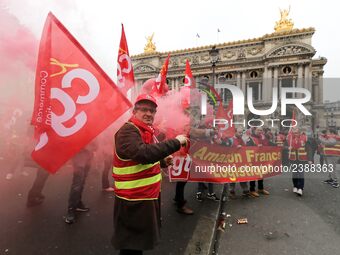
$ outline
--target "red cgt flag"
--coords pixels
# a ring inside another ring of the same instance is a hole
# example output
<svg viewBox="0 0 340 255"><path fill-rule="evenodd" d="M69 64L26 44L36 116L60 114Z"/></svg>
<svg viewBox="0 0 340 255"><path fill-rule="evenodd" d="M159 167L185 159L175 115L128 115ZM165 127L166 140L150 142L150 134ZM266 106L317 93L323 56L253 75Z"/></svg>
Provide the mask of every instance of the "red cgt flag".
<svg viewBox="0 0 340 255"><path fill-rule="evenodd" d="M168 54L168 56L165 61L156 80L155 84L152 89L151 92L152 95L159 96L163 96L166 92L166 79L168 70L168 66L170 57L170 54Z"/></svg>
<svg viewBox="0 0 340 255"><path fill-rule="evenodd" d="M216 114L216 119L222 119L227 121L227 123L226 124L218 125L220 124L217 125L218 129L218 133L220 138L224 138L231 137L234 135L235 131L234 127L231 126L231 121L233 118L233 101L232 99L229 103L227 108L225 110L221 101Z"/></svg>
<svg viewBox="0 0 340 255"><path fill-rule="evenodd" d="M191 88L196 88L196 84L194 79L192 73L190 66L190 64L188 60L186 60L185 78L184 85L189 86L193 87Z"/></svg>
<svg viewBox="0 0 340 255"><path fill-rule="evenodd" d="M117 84L123 94L127 95L128 90L133 87L135 83L134 76L133 68L131 59L129 55L129 52L123 24L122 25L122 30L120 43L117 62L118 62L117 71Z"/></svg>
<svg viewBox="0 0 340 255"><path fill-rule="evenodd" d="M40 45L36 74L35 89L35 101L32 122L35 127L35 132L38 142L32 154L32 158L40 165L53 174L67 161L131 107L130 103L120 91L114 83L53 14L49 13L45 23Z"/></svg>

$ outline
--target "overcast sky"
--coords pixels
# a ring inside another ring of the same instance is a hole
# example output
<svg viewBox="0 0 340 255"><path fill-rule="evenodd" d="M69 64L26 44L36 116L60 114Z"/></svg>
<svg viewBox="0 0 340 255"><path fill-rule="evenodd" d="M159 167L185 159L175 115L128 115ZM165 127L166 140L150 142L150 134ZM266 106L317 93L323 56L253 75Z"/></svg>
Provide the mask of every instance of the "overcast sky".
<svg viewBox="0 0 340 255"><path fill-rule="evenodd" d="M142 53L146 41L145 37L155 32L154 40L156 44L157 50L161 52L244 39L259 37L265 34L274 32L275 21L279 20L280 16L279 8L284 9L291 7L290 17L294 22L294 28L303 28L312 27L316 29L312 43L317 52L315 57L322 56L327 58L328 62L325 68L325 77L340 77L340 41L339 28L340 20L339 9L340 5L337 1L325 0L321 1L309 0L247 0L229 1L225 0L195 1L173 0L169 1L153 0L136 1L126 0L117 1L109 0L33 0L29 1L15 0L0 0L10 13L15 15L39 40L45 19L49 11L52 11L110 76L114 78L116 71L116 59L121 30L120 24L124 23L130 54L137 54ZM338 100L340 93L336 81L325 87L324 99ZM217 34L217 28L222 32ZM198 32L200 39L195 36Z"/></svg>

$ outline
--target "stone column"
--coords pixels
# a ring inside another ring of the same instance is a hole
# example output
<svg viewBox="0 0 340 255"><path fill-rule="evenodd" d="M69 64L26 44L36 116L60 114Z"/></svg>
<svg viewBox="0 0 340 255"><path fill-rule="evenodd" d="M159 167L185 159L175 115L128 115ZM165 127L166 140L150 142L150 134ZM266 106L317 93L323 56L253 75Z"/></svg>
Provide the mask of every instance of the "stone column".
<svg viewBox="0 0 340 255"><path fill-rule="evenodd" d="M312 67L310 63L309 68L310 71L309 72L308 82L310 91L312 91L312 87L313 85L312 78L313 74L312 71Z"/></svg>
<svg viewBox="0 0 340 255"><path fill-rule="evenodd" d="M267 78L268 79L267 84L268 84L266 90L268 90L268 99L270 102L273 97L273 89L272 74L272 68L269 67L268 69L268 73Z"/></svg>
<svg viewBox="0 0 340 255"><path fill-rule="evenodd" d="M178 78L175 78L175 90L178 91L179 91L179 82Z"/></svg>
<svg viewBox="0 0 340 255"><path fill-rule="evenodd" d="M242 72L241 87L242 90L245 96L246 96L246 73L244 72Z"/></svg>
<svg viewBox="0 0 340 255"><path fill-rule="evenodd" d="M298 72L297 70L298 75L297 80L298 78L297 83L297 87L302 88L303 86L303 67L300 63L298 66Z"/></svg>
<svg viewBox="0 0 340 255"><path fill-rule="evenodd" d="M322 104L323 102L323 73L320 72L319 75L318 93L317 102L318 104Z"/></svg>
<svg viewBox="0 0 340 255"><path fill-rule="evenodd" d="M305 85L304 87L310 91L311 91L311 86L312 76L311 76L312 74L310 70L310 66L309 64L305 66L304 75L305 73L304 77L304 81Z"/></svg>
<svg viewBox="0 0 340 255"><path fill-rule="evenodd" d="M279 96L278 98L282 97L281 96L280 88L278 82L278 67L273 67L273 77L274 75L272 82L273 86L271 87L276 87L278 90L278 96Z"/></svg>
<svg viewBox="0 0 340 255"><path fill-rule="evenodd" d="M266 103L270 102L273 96L273 92L272 75L272 69L269 67L265 67L263 77L262 89L263 93L262 97L264 102Z"/></svg>
<svg viewBox="0 0 340 255"><path fill-rule="evenodd" d="M317 85L312 85L311 98L313 99L311 99L313 103L318 104L319 102L319 84Z"/></svg>
<svg viewBox="0 0 340 255"><path fill-rule="evenodd" d="M281 91L282 83L282 79L280 78L281 79L277 79L277 85L279 93L279 99L280 99L282 95Z"/></svg>
<svg viewBox="0 0 340 255"><path fill-rule="evenodd" d="M268 69L266 65L264 68L262 83L262 94L260 95L260 99L262 99L265 103L269 101L268 88L269 90L268 79ZM261 90L260 91L261 93Z"/></svg>
<svg viewBox="0 0 340 255"><path fill-rule="evenodd" d="M241 74L239 71L237 74L237 87L241 89Z"/></svg>
<svg viewBox="0 0 340 255"><path fill-rule="evenodd" d="M274 87L278 87L279 83L278 85L278 67L275 67L274 70L273 86Z"/></svg>

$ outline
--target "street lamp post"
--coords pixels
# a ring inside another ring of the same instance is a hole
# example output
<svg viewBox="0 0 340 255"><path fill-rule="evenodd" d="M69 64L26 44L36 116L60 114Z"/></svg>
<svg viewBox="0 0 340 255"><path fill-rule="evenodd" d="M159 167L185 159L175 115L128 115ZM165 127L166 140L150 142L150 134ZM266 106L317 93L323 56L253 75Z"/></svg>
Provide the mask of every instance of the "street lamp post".
<svg viewBox="0 0 340 255"><path fill-rule="evenodd" d="M217 48L216 50L216 46L213 46L211 50L209 52L210 58L211 56L212 69L213 83L213 87L215 87L215 71L216 63L218 62L219 58L219 52Z"/></svg>

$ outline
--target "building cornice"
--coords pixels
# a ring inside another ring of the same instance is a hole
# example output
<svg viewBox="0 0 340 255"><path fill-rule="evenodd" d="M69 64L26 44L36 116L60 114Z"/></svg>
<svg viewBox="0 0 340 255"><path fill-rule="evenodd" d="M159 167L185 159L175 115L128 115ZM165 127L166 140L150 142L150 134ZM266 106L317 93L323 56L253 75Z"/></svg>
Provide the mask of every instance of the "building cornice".
<svg viewBox="0 0 340 255"><path fill-rule="evenodd" d="M228 48L253 45L260 44L264 43L265 41L276 40L284 38L304 35L305 36L309 35L311 36L315 33L315 28L311 27L310 28L296 29L290 31L282 32L275 32L270 34L266 34L261 37L243 40L228 42L218 44L208 45L197 47L177 50L173 51L162 52L158 52L144 53L131 56L135 60L153 57L163 57L171 54L172 56L205 51L210 49L214 46L219 49L224 48Z"/></svg>

